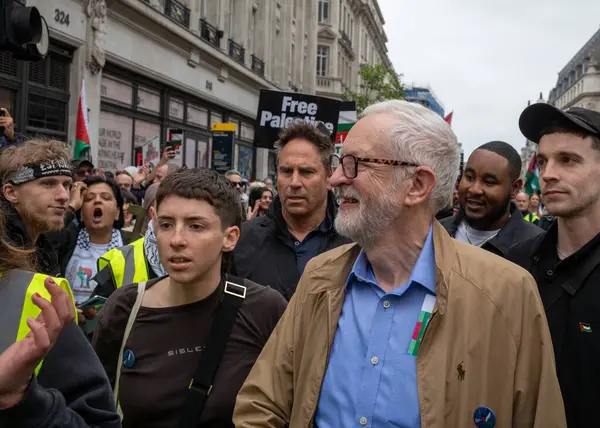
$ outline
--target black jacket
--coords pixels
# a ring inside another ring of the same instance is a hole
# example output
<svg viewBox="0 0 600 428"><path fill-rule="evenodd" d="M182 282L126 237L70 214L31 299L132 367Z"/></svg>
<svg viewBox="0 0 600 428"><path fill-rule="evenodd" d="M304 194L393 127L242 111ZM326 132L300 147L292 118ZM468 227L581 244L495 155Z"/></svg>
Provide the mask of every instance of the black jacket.
<svg viewBox="0 0 600 428"><path fill-rule="evenodd" d="M484 244L482 248L502 257L506 257L507 252L512 246L521 241L543 234L543 230L537 226L524 220L520 210L517 209L516 205L511 202L511 216L508 222L500 231L496 236ZM440 222L446 229L451 236L455 237L458 227L464 218L464 211L461 209L455 216L443 219Z"/></svg>
<svg viewBox="0 0 600 428"><path fill-rule="evenodd" d="M268 285L280 292L287 300L291 299L301 275L297 268L296 255L287 226L283 217L280 199L277 195L271 205L267 214L244 223L240 239L234 251L234 267L231 273L261 284ZM327 251L350 242L347 238L341 237L332 226L327 234L324 243L319 249L316 255ZM337 213L337 204L331 191L328 196L327 214L333 221Z"/></svg>
<svg viewBox="0 0 600 428"><path fill-rule="evenodd" d="M43 364L38 376L33 378L22 401L16 405L6 409L0 409L0 427L39 428L86 428L90 427L107 428L116 428L121 427L120 419L116 411L108 378L96 354L78 326L72 323L60 333L55 344L44 360Z"/></svg>
<svg viewBox="0 0 600 428"><path fill-rule="evenodd" d="M34 248L24 223L21 217L14 207L5 198L0 198L0 203L5 216L6 223L5 228L5 237L14 247L24 249L30 249ZM57 277L62 276L59 261L58 252L54 245L55 243L49 234L41 234L35 244L36 269L40 273ZM71 221L72 217L65 220Z"/></svg>
<svg viewBox="0 0 600 428"><path fill-rule="evenodd" d="M581 428L590 426L589 416L596 413L600 400L600 311L600 234L591 240L575 253L560 262L557 252L557 242L558 226L555 221L548 231L542 235L516 245L510 249L507 259L521 266L531 273L537 283L546 314L554 349L558 377L565 405L568 428Z"/></svg>

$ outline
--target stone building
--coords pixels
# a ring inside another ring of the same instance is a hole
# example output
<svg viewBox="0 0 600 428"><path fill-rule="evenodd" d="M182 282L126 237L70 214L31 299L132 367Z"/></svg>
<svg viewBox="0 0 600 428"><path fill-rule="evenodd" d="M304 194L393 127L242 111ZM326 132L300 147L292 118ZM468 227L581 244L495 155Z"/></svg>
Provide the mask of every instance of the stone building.
<svg viewBox="0 0 600 428"><path fill-rule="evenodd" d="M168 129L181 129L184 134L183 154L177 162L189 166L211 166L211 123L230 122L238 124L233 164L245 177L261 179L275 174L276 161L274 152L253 147L254 127L260 89L278 89L317 93L319 28L318 17L324 8L318 0L26 0L27 6L36 6L49 25L52 50L43 62L29 63L13 60L8 53L0 53L0 105L12 111L18 133L56 138L72 143L75 136L78 96L84 81L87 101L93 160L97 167L115 170L134 164L135 148L152 139L166 140ZM359 3L370 10L378 11L376 0L354 1L345 0L357 10ZM356 39L362 34L359 22L375 19L356 14ZM375 31L369 28L369 36L381 51L381 38L373 39ZM384 22L379 10L376 15L380 25ZM378 53L376 58L390 62Z"/></svg>
<svg viewBox="0 0 600 428"><path fill-rule="evenodd" d="M318 0L317 18L318 22L318 43L316 49L316 94L340 99L346 91L353 91L358 92L361 84L359 73L361 65L366 64L370 65L381 64L391 67L392 65L387 53L387 37L383 27L385 22L377 0Z"/></svg>

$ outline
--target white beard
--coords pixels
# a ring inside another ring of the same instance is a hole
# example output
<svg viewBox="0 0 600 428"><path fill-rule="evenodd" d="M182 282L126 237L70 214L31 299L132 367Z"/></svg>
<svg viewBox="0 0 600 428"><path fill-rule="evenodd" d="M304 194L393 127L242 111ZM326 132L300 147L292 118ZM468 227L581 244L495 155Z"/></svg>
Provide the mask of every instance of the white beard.
<svg viewBox="0 0 600 428"><path fill-rule="evenodd" d="M399 214L399 208L395 206L393 200L389 191L384 193L379 197L360 200L356 192L347 188L340 192L341 197L346 196L354 198L358 200L358 210L354 208L350 210L340 210L335 220L335 228L339 234L350 239L359 244L362 248L367 249L372 248L380 237L387 233L392 224Z"/></svg>

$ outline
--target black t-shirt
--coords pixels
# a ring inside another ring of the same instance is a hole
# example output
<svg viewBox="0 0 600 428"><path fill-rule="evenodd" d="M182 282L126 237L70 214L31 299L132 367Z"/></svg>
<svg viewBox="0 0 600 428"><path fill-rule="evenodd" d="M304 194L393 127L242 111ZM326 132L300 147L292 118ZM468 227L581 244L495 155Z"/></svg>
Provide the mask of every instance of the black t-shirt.
<svg viewBox="0 0 600 428"><path fill-rule="evenodd" d="M589 426L589 415L594 413L600 404L600 234L575 253L561 261L557 252L557 228L556 223L536 244L528 249L524 247L511 249L510 260L521 265L530 271L536 280L546 313L554 347L557 370L566 410L569 428L585 427Z"/></svg>
<svg viewBox="0 0 600 428"><path fill-rule="evenodd" d="M195 372L223 295L223 283L216 291L201 301L176 307L162 308L141 307L125 347L133 352L134 358L131 367L122 366L119 399L124 415L123 427L165 428L176 426L181 414L189 384ZM246 281L247 293L243 304L239 311L216 376L212 391L206 402L198 427L233 427L232 418L236 396L286 306L286 300L273 289ZM94 346L114 387L119 352L128 317L137 295L137 284L124 287L114 292L100 314L94 338ZM147 289L158 281L148 281Z"/></svg>

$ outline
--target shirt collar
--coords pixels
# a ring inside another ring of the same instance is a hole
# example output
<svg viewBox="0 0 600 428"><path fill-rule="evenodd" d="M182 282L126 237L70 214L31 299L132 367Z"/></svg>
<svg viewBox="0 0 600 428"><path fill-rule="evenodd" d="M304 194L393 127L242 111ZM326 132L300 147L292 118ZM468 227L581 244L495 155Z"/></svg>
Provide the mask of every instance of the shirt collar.
<svg viewBox="0 0 600 428"><path fill-rule="evenodd" d="M428 289L431 293L436 294L435 267L435 257L432 234L432 225L430 225L427 237L414 267L411 273L408 283L415 282ZM354 264L351 272L346 283L346 290L352 279L356 278L360 281L378 285L365 251L361 250Z"/></svg>

